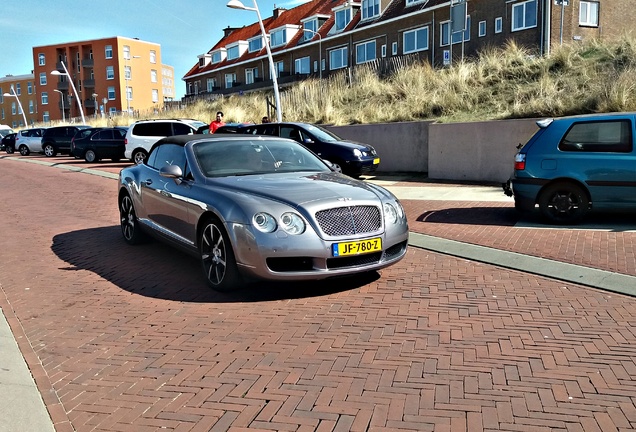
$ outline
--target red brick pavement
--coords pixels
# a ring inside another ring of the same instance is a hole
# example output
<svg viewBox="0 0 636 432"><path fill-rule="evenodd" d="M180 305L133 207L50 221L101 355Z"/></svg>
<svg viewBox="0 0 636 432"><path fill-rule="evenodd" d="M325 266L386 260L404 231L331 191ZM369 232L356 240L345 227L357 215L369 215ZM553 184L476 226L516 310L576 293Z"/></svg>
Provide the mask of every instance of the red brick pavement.
<svg viewBox="0 0 636 432"><path fill-rule="evenodd" d="M119 236L115 180L0 159L3 182L0 216L4 222L0 228L0 303L32 372L58 431L103 431L314 430L549 431L636 430L636 299L411 248L403 262L382 271L379 278L341 280L336 283L255 285L227 296L206 289L196 261L158 243L129 248ZM432 203L407 204L408 215L440 218L435 222L411 222L414 229L433 226L445 235L485 239L489 228L494 241L515 243L502 225L470 222L444 224ZM469 207L439 203L437 210Z"/></svg>

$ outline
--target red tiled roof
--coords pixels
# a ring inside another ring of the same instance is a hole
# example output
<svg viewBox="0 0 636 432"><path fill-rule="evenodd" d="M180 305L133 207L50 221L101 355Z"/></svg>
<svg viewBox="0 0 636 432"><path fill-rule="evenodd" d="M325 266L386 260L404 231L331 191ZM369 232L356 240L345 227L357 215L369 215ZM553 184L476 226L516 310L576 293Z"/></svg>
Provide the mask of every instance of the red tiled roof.
<svg viewBox="0 0 636 432"><path fill-rule="evenodd" d="M331 17L317 30L321 38L326 36L334 23L334 19L332 9L344 3L348 0L313 0L289 10L282 10L277 19L272 16L262 19L267 34L272 30L288 25L301 25L301 20L316 15L327 15ZM223 38L207 52L209 53L239 41L246 41L260 35L260 25L256 22L250 25L235 30ZM201 68L196 64L185 74L184 78L215 70L234 63L241 62L262 56L266 50L264 46L261 51L243 54L240 58L229 61L224 59L221 63L209 64ZM304 34L301 30L285 45L280 47L272 48L272 53L292 47L297 45ZM353 28L357 22L358 13L347 28ZM315 34L313 38L319 38Z"/></svg>

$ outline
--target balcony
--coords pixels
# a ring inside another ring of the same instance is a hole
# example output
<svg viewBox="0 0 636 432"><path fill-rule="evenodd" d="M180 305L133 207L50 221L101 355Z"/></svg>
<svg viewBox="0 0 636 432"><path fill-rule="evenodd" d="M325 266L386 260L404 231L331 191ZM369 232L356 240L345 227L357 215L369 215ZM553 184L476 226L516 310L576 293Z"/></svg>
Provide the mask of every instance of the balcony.
<svg viewBox="0 0 636 432"><path fill-rule="evenodd" d="M56 70L60 72L64 73L65 71L64 67L61 62L56 62Z"/></svg>
<svg viewBox="0 0 636 432"><path fill-rule="evenodd" d="M93 68L94 66L94 59L89 58L87 59L83 59L81 63L81 66L85 68Z"/></svg>
<svg viewBox="0 0 636 432"><path fill-rule="evenodd" d="M69 82L67 81L58 81L57 85L57 89L63 91L68 91L70 87Z"/></svg>
<svg viewBox="0 0 636 432"><path fill-rule="evenodd" d="M97 105L95 100L93 99L85 99L83 102L84 107L89 108L95 109Z"/></svg>
<svg viewBox="0 0 636 432"><path fill-rule="evenodd" d="M95 80L93 79L86 79L82 82L84 86L84 87L89 88L95 88Z"/></svg>

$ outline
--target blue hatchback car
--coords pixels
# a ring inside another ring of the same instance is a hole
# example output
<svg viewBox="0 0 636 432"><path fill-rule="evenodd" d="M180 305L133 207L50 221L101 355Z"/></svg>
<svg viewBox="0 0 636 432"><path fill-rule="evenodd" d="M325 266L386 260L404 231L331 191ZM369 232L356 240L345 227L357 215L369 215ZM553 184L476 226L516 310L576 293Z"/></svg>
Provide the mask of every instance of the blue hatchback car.
<svg viewBox="0 0 636 432"><path fill-rule="evenodd" d="M515 156L514 175L504 187L508 195L514 195L517 210L529 211L538 206L541 213L550 223L571 224L579 222L589 210L636 210L636 155L634 144L636 113L613 113L543 119L537 122L539 129Z"/></svg>

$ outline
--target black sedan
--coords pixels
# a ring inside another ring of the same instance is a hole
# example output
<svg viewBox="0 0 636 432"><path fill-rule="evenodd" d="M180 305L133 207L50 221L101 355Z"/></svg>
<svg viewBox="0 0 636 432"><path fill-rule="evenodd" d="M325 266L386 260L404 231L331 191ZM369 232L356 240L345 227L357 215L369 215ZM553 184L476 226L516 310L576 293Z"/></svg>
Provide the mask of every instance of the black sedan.
<svg viewBox="0 0 636 432"><path fill-rule="evenodd" d="M91 128L78 131L71 141L71 155L77 158L82 158L89 162L96 162L105 159L110 159L114 162L118 162L124 158L126 129L125 127L116 127L112 128Z"/></svg>
<svg viewBox="0 0 636 432"><path fill-rule="evenodd" d="M237 132L250 134L275 136L293 139L308 148L322 158L340 167L343 173L355 178L363 174L369 174L375 172L380 163L380 159L375 149L371 145L346 140L326 129L316 125L305 123L293 123L269 123L247 126L238 128Z"/></svg>
<svg viewBox="0 0 636 432"><path fill-rule="evenodd" d="M5 136L1 139L0 148L0 150L5 150L7 154L8 153L10 154L14 152L15 148L15 139L17 134L15 133L10 133Z"/></svg>

